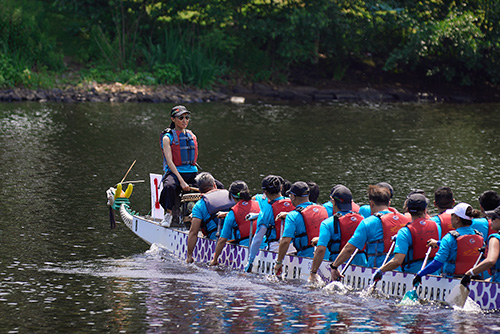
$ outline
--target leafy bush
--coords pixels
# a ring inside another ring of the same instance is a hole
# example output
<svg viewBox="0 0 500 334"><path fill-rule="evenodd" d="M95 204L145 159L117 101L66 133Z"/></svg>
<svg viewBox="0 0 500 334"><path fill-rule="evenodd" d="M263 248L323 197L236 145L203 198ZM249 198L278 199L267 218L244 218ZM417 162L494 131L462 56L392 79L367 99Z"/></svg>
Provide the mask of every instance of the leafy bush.
<svg viewBox="0 0 500 334"><path fill-rule="evenodd" d="M182 74L180 70L177 65L171 64L157 64L153 66L153 73L159 84L165 84L169 85L182 83Z"/></svg>
<svg viewBox="0 0 500 334"><path fill-rule="evenodd" d="M470 11L462 14L452 13L443 20L430 22L414 28L413 32L403 46L392 53L385 64L384 69L391 70L408 67L410 70L424 72L428 76L440 76L449 81L457 81L463 85L471 85L474 81L473 75L482 70L481 57L481 41L485 36L475 24L477 19Z"/></svg>

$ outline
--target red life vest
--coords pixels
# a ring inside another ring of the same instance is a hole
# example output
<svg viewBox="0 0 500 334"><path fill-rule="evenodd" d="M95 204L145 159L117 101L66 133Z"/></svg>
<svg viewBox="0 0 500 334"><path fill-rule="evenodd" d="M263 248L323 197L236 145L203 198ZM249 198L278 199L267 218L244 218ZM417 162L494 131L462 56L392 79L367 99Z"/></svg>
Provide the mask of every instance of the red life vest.
<svg viewBox="0 0 500 334"><path fill-rule="evenodd" d="M173 138L170 144L171 145L172 159L175 166L188 165L195 165L197 160L198 154L198 145L196 137L192 131L188 130L184 133L182 131L178 131L174 129L166 128L162 133L160 140L161 147L163 153L163 138L167 133L171 133Z"/></svg>
<svg viewBox="0 0 500 334"><path fill-rule="evenodd" d="M462 275L466 272L473 267L477 260L480 253L480 249L484 246L484 240L479 231L474 230L476 234L472 235L460 235L457 231L453 230L449 232L456 239L457 245L457 253L455 262L455 275ZM454 263L451 260L450 263Z"/></svg>
<svg viewBox="0 0 500 334"><path fill-rule="evenodd" d="M237 223L240 237L240 238L235 240L239 243L240 241L248 238L250 234L250 223L253 223L252 230L252 236L255 234L257 225L257 220L249 221L244 218L250 213L260 213L260 208L258 202L254 200L248 201L240 201L231 208L234 214L236 223Z"/></svg>
<svg viewBox="0 0 500 334"><path fill-rule="evenodd" d="M446 234L452 230L456 230L452 227L451 220L451 214L443 212L444 213L438 214L438 218L440 219L441 223L441 238L445 236Z"/></svg>
<svg viewBox="0 0 500 334"><path fill-rule="evenodd" d="M407 255L405 259L409 260L405 262L410 263L422 260L424 259L428 248L427 245L427 241L432 238L439 240L439 235L438 228L435 222L431 220L423 218L418 218L405 226L410 230L412 239L412 245L411 247L413 251L411 261ZM430 251L429 259L433 259L438 249L434 248Z"/></svg>
<svg viewBox="0 0 500 334"><path fill-rule="evenodd" d="M276 217L280 212L288 212L292 211L296 208L295 207L291 202L292 201L288 198L282 198L282 199L272 202L273 217ZM276 230L276 239L272 240L268 239L268 242L277 241L280 237L282 232L281 229L281 219L277 219L275 218L275 223L274 227ZM271 229L268 232L268 237L269 239L271 230L273 227L271 225Z"/></svg>
<svg viewBox="0 0 500 334"><path fill-rule="evenodd" d="M381 219L383 232L383 239L376 240L369 243L379 243L384 242L384 253L388 252L391 246L392 242L392 237L397 234L398 231L408 223L407 218L402 214L396 211L389 210L392 212L384 214L379 212L374 215L380 219ZM373 253L369 255L374 255Z"/></svg>
<svg viewBox="0 0 500 334"><path fill-rule="evenodd" d="M340 232L340 239L336 240L331 240L328 244L328 248L332 254L338 254L353 235L360 222L365 218L356 212L350 212L342 216L334 215L334 233L337 234ZM332 247L335 244L339 244L338 251Z"/></svg>
<svg viewBox="0 0 500 334"><path fill-rule="evenodd" d="M295 248L299 251L312 247L311 242L312 239L319 236L320 227L322 221L328 218L328 213L325 207L321 205L313 204L306 207L300 207L295 209L302 215L305 224L306 232L301 234L297 235L296 240L300 237L307 236L308 240L305 246L301 246L295 243Z"/></svg>

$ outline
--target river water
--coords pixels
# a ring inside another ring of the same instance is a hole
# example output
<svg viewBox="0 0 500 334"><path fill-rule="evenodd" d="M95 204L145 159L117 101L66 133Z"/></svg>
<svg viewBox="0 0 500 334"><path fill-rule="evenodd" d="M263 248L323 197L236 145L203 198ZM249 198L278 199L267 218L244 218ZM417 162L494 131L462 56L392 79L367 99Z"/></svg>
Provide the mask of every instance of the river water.
<svg viewBox="0 0 500 334"><path fill-rule="evenodd" d="M104 190L120 181L133 161L138 160L126 180L147 180L150 172L162 172L157 134L169 123L168 111L173 106L158 104L55 104L22 103L0 105L0 333L196 333L317 333L358 333L362 332L397 333L449 332L462 333L491 333L500 331L499 314L458 311L433 304L403 308L395 306L396 299L363 297L358 293L339 294L310 289L301 282L275 282L264 276L250 275L222 268L208 268L205 264L187 265L180 260L147 245L120 224L116 230L110 230ZM198 136L200 144L199 165L227 185L238 178L247 181L253 193L259 192L261 178L271 172L292 180L316 181L321 188L320 202L326 201L332 184L343 183L351 189L356 203L366 203L366 186L383 181L391 183L395 190L394 206L400 209L407 193L414 188L421 188L431 196L436 188L443 185L451 186L457 199L478 207L477 198L484 190L500 188L499 162L500 152L500 105L394 104L267 105L196 104L188 106L193 112L190 127ZM141 213L149 212L149 185L137 183L131 198L133 208Z"/></svg>

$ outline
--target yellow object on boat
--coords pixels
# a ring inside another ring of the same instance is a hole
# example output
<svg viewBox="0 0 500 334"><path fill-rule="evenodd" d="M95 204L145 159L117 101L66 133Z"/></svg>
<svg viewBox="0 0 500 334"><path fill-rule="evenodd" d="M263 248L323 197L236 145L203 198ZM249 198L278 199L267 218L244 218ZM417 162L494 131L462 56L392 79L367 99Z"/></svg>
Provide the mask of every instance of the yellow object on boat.
<svg viewBox="0 0 500 334"><path fill-rule="evenodd" d="M129 198L133 190L133 185L130 183L129 183L127 188L124 194L124 197Z"/></svg>

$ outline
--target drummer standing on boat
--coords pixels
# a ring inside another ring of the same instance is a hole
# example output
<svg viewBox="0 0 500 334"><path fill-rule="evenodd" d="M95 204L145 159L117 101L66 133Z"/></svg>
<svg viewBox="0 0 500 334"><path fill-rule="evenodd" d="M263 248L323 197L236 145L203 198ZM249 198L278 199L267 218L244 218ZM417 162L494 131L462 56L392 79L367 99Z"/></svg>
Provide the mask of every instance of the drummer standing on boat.
<svg viewBox="0 0 500 334"><path fill-rule="evenodd" d="M163 166L164 170L163 183L163 189L160 196L160 202L165 211L165 215L161 226L170 226L172 219L172 209L174 205L176 197L180 195L180 190L190 191L190 184L194 184L198 169L196 165L198 154L198 145L197 138L191 130L187 130L190 118L191 112L187 110L185 106L180 105L172 108L171 113L171 125L161 133L160 143L163 155Z"/></svg>

